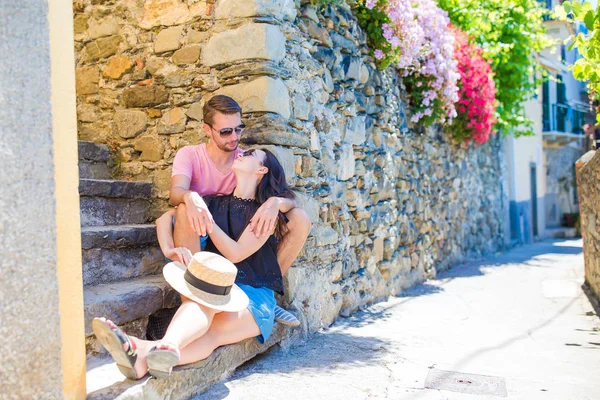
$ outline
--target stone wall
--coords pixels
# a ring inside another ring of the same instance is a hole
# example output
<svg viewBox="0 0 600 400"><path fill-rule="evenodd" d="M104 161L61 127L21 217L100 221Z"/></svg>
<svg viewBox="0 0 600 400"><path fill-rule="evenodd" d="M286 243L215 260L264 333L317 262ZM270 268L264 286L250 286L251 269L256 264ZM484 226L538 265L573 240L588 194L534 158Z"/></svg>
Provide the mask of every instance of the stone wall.
<svg viewBox="0 0 600 400"><path fill-rule="evenodd" d="M580 203L581 230L584 242L585 280L595 295L597 299L600 299L600 189L600 151L590 151L583 156L578 162L577 181Z"/></svg>
<svg viewBox="0 0 600 400"><path fill-rule="evenodd" d="M202 132L202 103L215 94L229 94L241 103L248 128L242 139L245 145L268 145L278 155L313 222L313 230L301 258L286 276L287 300L305 315L306 327L311 331L330 324L339 314L346 315L361 306L395 293L467 258L499 250L504 244L505 195L502 190L503 148L497 137L479 148L454 143L439 129L410 126L402 83L393 69L378 72L366 46L366 37L347 5L318 11L308 1L276 0L217 0L214 5L198 1L162 0L102 2L83 0L75 14L79 131L81 139L111 144L116 157L116 174L129 179L154 181L157 212L166 206L172 159L181 146L207 141Z"/></svg>
<svg viewBox="0 0 600 400"><path fill-rule="evenodd" d="M575 213L579 211L576 195L577 187L575 173L575 163L579 157L583 154L583 150L577 142L569 145L554 148L548 147L543 148L547 167L547 188L545 198L546 222L547 227L559 227L562 223L562 216L566 213Z"/></svg>

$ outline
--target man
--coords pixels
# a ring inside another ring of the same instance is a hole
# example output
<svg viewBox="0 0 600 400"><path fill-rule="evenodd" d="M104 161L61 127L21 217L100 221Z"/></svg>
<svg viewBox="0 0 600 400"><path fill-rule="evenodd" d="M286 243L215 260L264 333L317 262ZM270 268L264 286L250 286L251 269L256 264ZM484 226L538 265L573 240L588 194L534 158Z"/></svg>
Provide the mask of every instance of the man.
<svg viewBox="0 0 600 400"><path fill-rule="evenodd" d="M210 141L207 145L187 146L179 150L175 157L172 174L170 192L170 202L173 207L185 202L186 208L178 208L176 212L174 238L175 246L188 248L192 253L200 251L208 233L212 231L213 219L202 197L210 194L227 195L233 193L236 183L231 167L237 155L242 151L238 145L245 126L241 120L241 108L236 101L227 96L218 95L210 99L203 107L204 130ZM302 209L298 208L294 200L272 197L261 206L250 221L251 230L258 237L271 234L275 226L279 212L284 213L288 219L288 231L278 248L278 260L283 276L300 252L310 231L310 221L308 216ZM299 325L299 321L291 314L277 306L275 317L278 322L293 326Z"/></svg>

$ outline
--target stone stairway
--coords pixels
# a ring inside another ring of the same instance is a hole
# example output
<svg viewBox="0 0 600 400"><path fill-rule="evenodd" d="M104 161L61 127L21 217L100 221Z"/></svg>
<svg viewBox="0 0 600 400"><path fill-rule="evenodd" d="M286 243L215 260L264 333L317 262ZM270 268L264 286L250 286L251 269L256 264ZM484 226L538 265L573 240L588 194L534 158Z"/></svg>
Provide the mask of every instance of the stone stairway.
<svg viewBox="0 0 600 400"><path fill-rule="evenodd" d="M106 316L132 334L144 337L148 316L161 308L174 307L178 301L178 296L169 288L160 274L165 261L157 243L155 226L148 223L148 209L152 188L151 183L112 180L109 167L110 153L107 146L86 142L79 142L80 195L85 322L86 344L88 359L105 351L97 342L91 331L91 320L97 316Z"/></svg>
<svg viewBox="0 0 600 400"><path fill-rule="evenodd" d="M231 373L240 365L279 342L286 336L287 332L283 326L277 324L267 344L261 345L253 338L238 344L220 348L206 360L176 369L169 380L159 380L147 377L137 382L125 380L93 335L91 324L92 318L102 316L111 319L127 333L144 339L149 316L161 309L175 307L179 302L179 296L163 279L161 273L165 261L157 242L155 226L149 223L148 211L152 188L151 183L119 181L112 179L109 166L110 154L108 146L79 141L80 196L86 349L88 359L87 374L88 399L142 399L155 398L188 399L205 390Z"/></svg>

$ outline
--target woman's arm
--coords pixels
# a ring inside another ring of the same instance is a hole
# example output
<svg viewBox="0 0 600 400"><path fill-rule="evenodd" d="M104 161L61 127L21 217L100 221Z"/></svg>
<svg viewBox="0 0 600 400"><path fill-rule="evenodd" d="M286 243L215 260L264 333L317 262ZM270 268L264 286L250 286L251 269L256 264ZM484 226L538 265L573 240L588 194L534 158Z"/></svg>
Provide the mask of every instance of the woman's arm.
<svg viewBox="0 0 600 400"><path fill-rule="evenodd" d="M232 262L235 263L242 261L260 249L267 241L270 235L265 235L261 237L257 237L250 231L250 225L247 226L237 242L232 239L220 228L215 223L213 226L213 231L209 235L210 239L221 254Z"/></svg>
<svg viewBox="0 0 600 400"><path fill-rule="evenodd" d="M159 245L165 257L174 260L183 262L186 266L191 261L192 255L189 249L182 247L175 247L173 235L173 224L172 220L175 213L175 209L171 209L156 220L157 234Z"/></svg>

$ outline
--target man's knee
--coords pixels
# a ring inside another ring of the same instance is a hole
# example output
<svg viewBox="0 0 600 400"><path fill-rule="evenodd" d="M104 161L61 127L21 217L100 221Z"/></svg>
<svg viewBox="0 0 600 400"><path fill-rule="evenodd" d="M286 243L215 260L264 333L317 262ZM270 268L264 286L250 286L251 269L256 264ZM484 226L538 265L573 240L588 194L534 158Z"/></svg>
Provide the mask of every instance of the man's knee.
<svg viewBox="0 0 600 400"><path fill-rule="evenodd" d="M288 229L293 232L300 234L301 233L307 237L310 232L312 224L308 215L303 209L299 208L295 208L286 213L286 217L289 219L288 225Z"/></svg>

